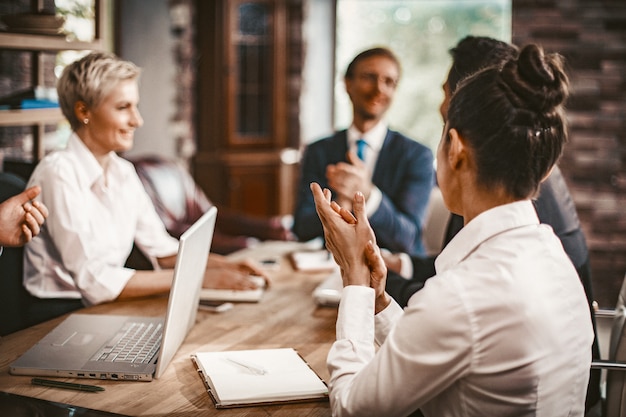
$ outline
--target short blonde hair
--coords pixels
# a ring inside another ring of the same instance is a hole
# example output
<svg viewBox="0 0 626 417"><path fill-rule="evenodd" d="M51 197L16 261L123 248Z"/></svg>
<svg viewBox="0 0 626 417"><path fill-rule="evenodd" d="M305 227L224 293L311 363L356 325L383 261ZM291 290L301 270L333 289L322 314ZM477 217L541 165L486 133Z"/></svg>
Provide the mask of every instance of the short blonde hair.
<svg viewBox="0 0 626 417"><path fill-rule="evenodd" d="M74 106L79 101L83 101L89 109L97 107L101 102L120 81L138 79L141 69L131 62L123 60L111 53L105 52L93 52L66 66L57 84L57 90L61 109L74 131L83 123L75 114Z"/></svg>

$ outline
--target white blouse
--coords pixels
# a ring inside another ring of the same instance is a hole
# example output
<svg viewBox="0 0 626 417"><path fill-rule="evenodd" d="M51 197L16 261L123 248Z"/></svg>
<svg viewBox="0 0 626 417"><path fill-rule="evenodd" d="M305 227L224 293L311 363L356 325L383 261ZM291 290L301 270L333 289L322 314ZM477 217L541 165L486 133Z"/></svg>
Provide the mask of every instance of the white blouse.
<svg viewBox="0 0 626 417"><path fill-rule="evenodd" d="M344 288L337 319L337 340L332 346L327 362L331 376L329 386L333 416L403 416L419 408L425 416L535 416L540 417L583 416L589 372L593 331L585 294L575 269L549 226L541 225L530 200L497 207L481 214L466 225L446 247L436 261L437 275L427 281L425 287L413 295L404 311L394 302L374 317L374 291L368 287L350 286ZM375 341L380 344L377 353Z"/></svg>
<svg viewBox="0 0 626 417"><path fill-rule="evenodd" d="M136 271L123 267L135 241L147 255L154 258L176 255L179 241L168 234L141 182L132 164L112 152L106 173L90 151L76 135L72 135L66 149L49 154L37 166L29 181L29 185L39 185L43 189L39 199L49 208L49 215L40 234L25 246L24 283L30 293L40 298L63 298L82 299L86 305L97 304L116 299Z"/></svg>

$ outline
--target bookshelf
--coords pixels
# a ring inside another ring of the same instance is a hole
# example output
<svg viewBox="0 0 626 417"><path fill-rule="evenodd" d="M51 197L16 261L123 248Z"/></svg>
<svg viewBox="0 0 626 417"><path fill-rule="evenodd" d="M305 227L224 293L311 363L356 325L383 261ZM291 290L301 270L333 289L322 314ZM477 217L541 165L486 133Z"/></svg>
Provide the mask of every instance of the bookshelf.
<svg viewBox="0 0 626 417"><path fill-rule="evenodd" d="M87 42L83 41L69 40L64 36L54 35L7 32L0 32L0 50L13 50L33 53L39 63L33 66L31 77L34 86L43 84L44 75L41 62L43 53L67 51L108 50L108 10L111 0L95 0L94 6L95 26L95 35L93 41ZM41 108L43 109L0 110L0 127L21 126L31 126L33 130L32 165L36 164L45 154L43 139L45 125L56 124L65 120L59 108Z"/></svg>

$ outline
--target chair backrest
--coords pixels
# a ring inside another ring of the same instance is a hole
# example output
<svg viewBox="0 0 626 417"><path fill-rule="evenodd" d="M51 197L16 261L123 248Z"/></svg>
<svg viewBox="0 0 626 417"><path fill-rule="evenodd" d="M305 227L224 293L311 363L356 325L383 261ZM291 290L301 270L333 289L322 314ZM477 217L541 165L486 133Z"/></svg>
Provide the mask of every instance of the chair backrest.
<svg viewBox="0 0 626 417"><path fill-rule="evenodd" d="M209 209L213 206L204 193L195 182L190 173L182 166L173 160L158 156L151 155L129 159L134 165L138 175L151 198L156 209L168 232L177 238Z"/></svg>
<svg viewBox="0 0 626 417"><path fill-rule="evenodd" d="M609 356L608 361L626 363L626 275L625 275L616 306L610 338ZM626 417L626 371L621 370L608 370L607 375L606 390L605 417Z"/></svg>
<svg viewBox="0 0 626 417"><path fill-rule="evenodd" d="M0 337L29 326L26 314L26 307L27 293L23 286L23 248L19 247L15 248L11 248L5 247L0 257ZM11 197L21 192L25 189L26 183L23 179L13 174L5 172L0 172L0 203Z"/></svg>

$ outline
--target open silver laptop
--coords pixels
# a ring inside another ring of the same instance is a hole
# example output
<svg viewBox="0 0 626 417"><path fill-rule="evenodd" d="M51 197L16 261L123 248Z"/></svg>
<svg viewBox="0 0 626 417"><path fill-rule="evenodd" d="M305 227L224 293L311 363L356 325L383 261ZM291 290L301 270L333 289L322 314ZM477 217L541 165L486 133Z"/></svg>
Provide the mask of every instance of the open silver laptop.
<svg viewBox="0 0 626 417"><path fill-rule="evenodd" d="M144 381L148 381L161 376L179 348L195 321L199 297L215 225L217 210L214 206L181 236L167 310L165 318L108 315L72 314L30 349L10 365L10 373L17 375L24 375Z"/></svg>

